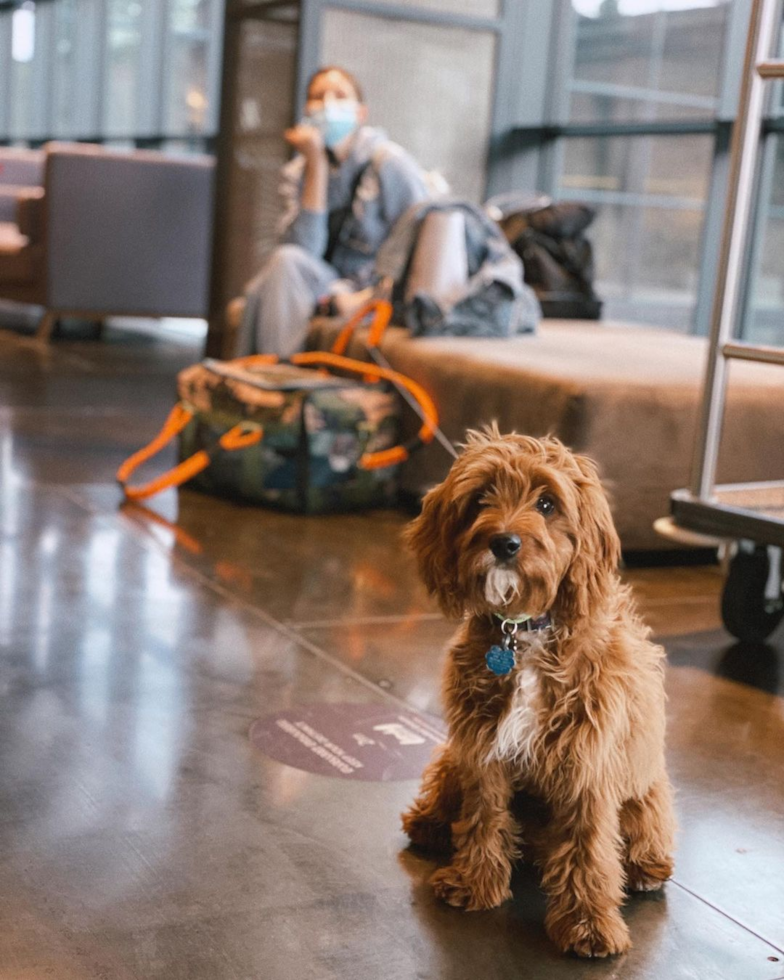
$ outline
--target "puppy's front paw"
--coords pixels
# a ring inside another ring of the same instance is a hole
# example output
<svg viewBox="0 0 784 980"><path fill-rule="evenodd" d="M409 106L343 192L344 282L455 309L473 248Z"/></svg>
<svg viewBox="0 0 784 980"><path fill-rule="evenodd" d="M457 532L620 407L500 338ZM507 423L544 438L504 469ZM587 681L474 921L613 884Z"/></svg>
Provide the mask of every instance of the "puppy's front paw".
<svg viewBox="0 0 784 980"><path fill-rule="evenodd" d="M415 846L432 851L447 852L451 849L452 843L450 826L437 820L431 816L422 812L417 807L413 807L402 815L403 830Z"/></svg>
<svg viewBox="0 0 784 980"><path fill-rule="evenodd" d="M461 907L469 911L488 909L496 907L511 897L511 891L507 881L495 880L478 877L470 879L458 868L452 865L435 872L430 881L437 896L452 906Z"/></svg>
<svg viewBox="0 0 784 980"><path fill-rule="evenodd" d="M561 917L556 914L548 915L545 924L548 935L562 952L572 952L581 957L592 958L601 958L620 954L625 952L632 946L627 925L618 911L597 915L590 915L586 912L580 913L573 912Z"/></svg>

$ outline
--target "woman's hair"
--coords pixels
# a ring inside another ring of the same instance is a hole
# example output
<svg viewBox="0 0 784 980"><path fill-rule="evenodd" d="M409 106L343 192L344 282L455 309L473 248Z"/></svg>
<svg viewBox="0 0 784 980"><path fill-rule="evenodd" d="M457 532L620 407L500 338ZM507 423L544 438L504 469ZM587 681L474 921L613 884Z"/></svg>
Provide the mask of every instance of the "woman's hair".
<svg viewBox="0 0 784 980"><path fill-rule="evenodd" d="M310 77L307 84L306 92L309 93L313 84L317 79L326 74L332 72L336 72L342 76L353 88L359 103L364 103L364 94L361 86L356 77L349 71L339 66L333 65L329 65L318 68Z"/></svg>

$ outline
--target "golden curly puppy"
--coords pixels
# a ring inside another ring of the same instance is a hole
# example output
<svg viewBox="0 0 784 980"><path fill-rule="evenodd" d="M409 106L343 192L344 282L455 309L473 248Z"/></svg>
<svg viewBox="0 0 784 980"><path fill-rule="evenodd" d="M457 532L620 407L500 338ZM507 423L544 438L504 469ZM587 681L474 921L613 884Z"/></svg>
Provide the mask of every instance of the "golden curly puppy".
<svg viewBox="0 0 784 980"><path fill-rule="evenodd" d="M430 491L407 534L425 583L448 616L465 617L448 656L443 689L449 737L438 758L426 770L420 795L403 818L404 829L415 845L453 849L451 863L431 876L436 893L448 903L471 910L493 908L509 898L512 864L524 848L538 862L549 903L544 926L559 949L587 957L623 953L631 942L620 908L625 890L656 890L671 875L674 822L664 751L663 650L649 641L649 631L636 615L631 595L616 573L621 548L593 461L573 454L557 440L500 435L495 427L470 434L466 446L444 483ZM546 817L537 829L512 814L512 801L536 798Z"/></svg>

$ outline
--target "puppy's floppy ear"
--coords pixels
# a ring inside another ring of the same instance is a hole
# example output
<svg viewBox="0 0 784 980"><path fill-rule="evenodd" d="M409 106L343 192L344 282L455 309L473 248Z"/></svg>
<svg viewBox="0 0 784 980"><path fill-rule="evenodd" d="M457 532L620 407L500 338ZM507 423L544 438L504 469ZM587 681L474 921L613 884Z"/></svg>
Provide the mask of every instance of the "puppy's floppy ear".
<svg viewBox="0 0 784 980"><path fill-rule="evenodd" d="M600 480L596 466L592 460L584 456L573 456L578 472L572 479L578 494L578 521L574 533L575 553L560 587L558 597L559 617L566 622L591 615L601 607L609 594L609 580L616 571L621 555L620 543L613 521L607 497Z"/></svg>
<svg viewBox="0 0 784 980"><path fill-rule="evenodd" d="M586 543L606 571L613 572L617 569L621 556L621 545L613 520L607 494L602 484L595 462L587 456L576 455L575 460L584 478L580 488L582 517L586 525L587 537Z"/></svg>
<svg viewBox="0 0 784 980"><path fill-rule="evenodd" d="M421 514L405 530L405 540L416 558L420 575L430 594L435 596L446 616L458 618L462 616L464 608L460 595L457 576L459 557L456 552L455 544L460 518L460 507L454 498L452 478L448 477L443 483L430 490L424 498Z"/></svg>

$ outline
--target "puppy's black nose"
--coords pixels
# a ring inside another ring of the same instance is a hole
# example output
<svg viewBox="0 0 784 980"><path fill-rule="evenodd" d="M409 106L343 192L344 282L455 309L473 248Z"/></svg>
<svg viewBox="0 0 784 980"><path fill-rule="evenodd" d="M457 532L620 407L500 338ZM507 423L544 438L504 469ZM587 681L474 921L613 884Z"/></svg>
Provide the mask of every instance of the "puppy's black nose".
<svg viewBox="0 0 784 980"><path fill-rule="evenodd" d="M518 535L510 533L496 534L489 541L490 549L495 557L499 560L508 560L515 556L521 547L521 539Z"/></svg>

